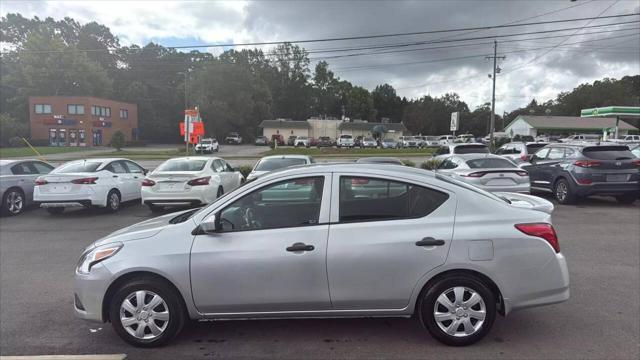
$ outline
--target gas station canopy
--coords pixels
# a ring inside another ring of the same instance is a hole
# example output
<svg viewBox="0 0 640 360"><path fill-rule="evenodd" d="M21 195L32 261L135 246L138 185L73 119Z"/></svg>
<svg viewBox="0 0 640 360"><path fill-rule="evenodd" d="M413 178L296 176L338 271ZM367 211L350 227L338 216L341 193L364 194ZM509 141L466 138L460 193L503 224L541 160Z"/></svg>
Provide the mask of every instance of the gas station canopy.
<svg viewBox="0 0 640 360"><path fill-rule="evenodd" d="M581 117L617 117L621 119L640 119L640 107L616 106L607 106L609 107L604 107L585 109L581 110Z"/></svg>

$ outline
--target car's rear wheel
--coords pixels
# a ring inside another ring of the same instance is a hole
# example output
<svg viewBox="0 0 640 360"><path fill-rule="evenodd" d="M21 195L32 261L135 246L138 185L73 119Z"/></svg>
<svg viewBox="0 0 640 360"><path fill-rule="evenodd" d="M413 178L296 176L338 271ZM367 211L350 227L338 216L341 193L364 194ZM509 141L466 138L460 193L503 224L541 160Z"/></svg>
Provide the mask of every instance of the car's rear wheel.
<svg viewBox="0 0 640 360"><path fill-rule="evenodd" d="M624 204L631 204L636 201L637 198L638 200L638 195L635 193L631 193L627 194L619 195L615 197L618 202Z"/></svg>
<svg viewBox="0 0 640 360"><path fill-rule="evenodd" d="M576 196L571 188L571 187L567 180L561 177L556 183L554 187L554 195L557 201L562 204L573 204L576 200Z"/></svg>
<svg viewBox="0 0 640 360"><path fill-rule="evenodd" d="M126 283L116 291L109 305L109 312L110 320L115 331L123 340L132 345L140 347L154 347L163 345L177 335L184 325L186 315L178 294L168 283L152 278L139 278Z"/></svg>
<svg viewBox="0 0 640 360"><path fill-rule="evenodd" d="M65 210L65 208L63 207L50 207L46 208L46 210L47 212L53 215L57 215L62 214Z"/></svg>
<svg viewBox="0 0 640 360"><path fill-rule="evenodd" d="M4 195L2 201L2 213L11 216L17 215L21 213L25 205L25 200L24 193L19 189L14 188L7 191Z"/></svg>
<svg viewBox="0 0 640 360"><path fill-rule="evenodd" d="M458 275L441 278L427 290L422 299L420 309L421 320L431 335L442 343L453 346L463 346L470 345L482 339L490 330L496 317L496 303L495 296L489 288L481 281L472 276Z"/></svg>
<svg viewBox="0 0 640 360"><path fill-rule="evenodd" d="M110 190L107 196L106 210L112 213L116 212L120 209L121 201L121 197L119 191L115 189L111 189L113 190Z"/></svg>
<svg viewBox="0 0 640 360"><path fill-rule="evenodd" d="M147 204L147 205L150 210L151 211L155 213L160 212L164 210L164 208L165 207L152 204Z"/></svg>

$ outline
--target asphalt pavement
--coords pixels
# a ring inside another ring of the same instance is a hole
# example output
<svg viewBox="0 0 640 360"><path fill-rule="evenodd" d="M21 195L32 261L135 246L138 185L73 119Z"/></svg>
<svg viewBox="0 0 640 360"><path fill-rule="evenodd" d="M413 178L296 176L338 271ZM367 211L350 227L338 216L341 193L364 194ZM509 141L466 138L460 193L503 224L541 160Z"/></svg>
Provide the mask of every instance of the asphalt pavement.
<svg viewBox="0 0 640 360"><path fill-rule="evenodd" d="M73 274L77 259L84 248L93 241L124 226L152 217L151 211L137 203L127 205L117 214L105 214L98 210L74 210L53 217L41 209L32 209L19 216L0 218L0 355L80 354L127 354L129 359L207 359L230 358L326 359L333 358L357 359L392 358L431 359L456 358L511 359L517 358L558 359L638 359L640 330L640 200L632 205L621 205L608 198L592 198L574 206L557 206L552 218L559 235L561 249L568 260L571 279L571 299L564 303L514 312L506 318L499 317L490 333L483 341L466 348L448 347L435 342L415 319L388 319L268 320L205 322L190 322L176 340L161 349L137 349L123 343L108 324L89 323L75 318L72 312Z"/></svg>

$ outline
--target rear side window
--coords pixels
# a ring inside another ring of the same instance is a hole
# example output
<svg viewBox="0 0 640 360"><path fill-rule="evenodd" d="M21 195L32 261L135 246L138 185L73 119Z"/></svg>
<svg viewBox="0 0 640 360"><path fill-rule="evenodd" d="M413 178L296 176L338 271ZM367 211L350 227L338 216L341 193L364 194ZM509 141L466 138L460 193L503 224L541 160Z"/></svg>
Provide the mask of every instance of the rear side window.
<svg viewBox="0 0 640 360"><path fill-rule="evenodd" d="M448 195L442 192L411 184L386 180L362 177L346 177L340 177L339 202L339 222L357 222L417 218L426 216L434 211L448 199Z"/></svg>
<svg viewBox="0 0 640 360"><path fill-rule="evenodd" d="M457 154L461 154L480 153L489 153L489 148L483 145L470 145L468 146L458 146L454 148L454 153Z"/></svg>
<svg viewBox="0 0 640 360"><path fill-rule="evenodd" d="M582 152L584 156L592 159L601 160L625 160L635 158L632 152L625 146L599 146L595 147L585 147Z"/></svg>
<svg viewBox="0 0 640 360"><path fill-rule="evenodd" d="M108 171L110 171L114 173L127 173L128 171L122 163L118 161L114 162L113 162L106 167L104 168Z"/></svg>
<svg viewBox="0 0 640 360"><path fill-rule="evenodd" d="M32 166L27 162L17 164L10 168L13 175L29 175L38 174L38 173L34 167Z"/></svg>

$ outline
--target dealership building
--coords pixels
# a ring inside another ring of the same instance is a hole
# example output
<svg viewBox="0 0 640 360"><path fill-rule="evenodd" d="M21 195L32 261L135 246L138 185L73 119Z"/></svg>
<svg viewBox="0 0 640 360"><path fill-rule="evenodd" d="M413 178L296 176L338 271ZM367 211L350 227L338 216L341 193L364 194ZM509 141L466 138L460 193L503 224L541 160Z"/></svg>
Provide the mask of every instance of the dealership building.
<svg viewBox="0 0 640 360"><path fill-rule="evenodd" d="M282 135L285 139L290 136L304 136L314 138L324 137L326 136L335 139L342 135L347 135L367 137L372 137L374 128L380 126L385 129L385 138L392 138L397 141L399 137L404 135L407 131L406 127L401 123L388 123L370 122L363 120L352 120L330 119L311 118L304 121L300 121L285 119L267 120L263 120L259 126L262 130L264 136L271 139L273 135Z"/></svg>
<svg viewBox="0 0 640 360"><path fill-rule="evenodd" d="M31 96L29 100L29 117L31 133L31 139L42 143L46 142L51 146L95 146L108 145L114 133L121 131L124 135L126 141L138 140L138 112L136 104L128 103L93 97L77 96Z"/></svg>

